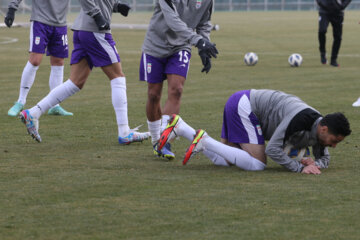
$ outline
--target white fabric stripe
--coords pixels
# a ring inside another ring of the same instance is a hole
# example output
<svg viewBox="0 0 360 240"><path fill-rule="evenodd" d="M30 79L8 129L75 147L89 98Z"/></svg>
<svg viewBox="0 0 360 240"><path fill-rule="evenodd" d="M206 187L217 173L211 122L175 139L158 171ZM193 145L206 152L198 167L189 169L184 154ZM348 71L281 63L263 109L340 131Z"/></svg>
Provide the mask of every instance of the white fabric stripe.
<svg viewBox="0 0 360 240"><path fill-rule="evenodd" d="M186 79L187 79L187 75L189 72L190 65L190 61L189 59L187 72L185 78Z"/></svg>
<svg viewBox="0 0 360 240"><path fill-rule="evenodd" d="M149 80L147 78L147 71L146 73L147 66L146 68L147 63L146 59L146 55L147 54L143 53L143 61L144 71L144 75L145 81Z"/></svg>
<svg viewBox="0 0 360 240"><path fill-rule="evenodd" d="M112 47L107 41L105 38L105 33L95 33L95 32L93 33L95 37L99 43L104 49L110 58L112 63L114 63L118 62L118 61L115 50Z"/></svg>
<svg viewBox="0 0 360 240"><path fill-rule="evenodd" d="M31 21L30 32L30 41L29 52L32 52L33 40L33 23L35 22Z"/></svg>
<svg viewBox="0 0 360 240"><path fill-rule="evenodd" d="M240 99L238 105L238 114L241 119L242 122L244 127L247 132L249 139L249 143L254 144L259 144L258 141L256 133L256 130L249 118L249 116L251 112L251 107L250 102L247 96L245 95L243 95Z"/></svg>

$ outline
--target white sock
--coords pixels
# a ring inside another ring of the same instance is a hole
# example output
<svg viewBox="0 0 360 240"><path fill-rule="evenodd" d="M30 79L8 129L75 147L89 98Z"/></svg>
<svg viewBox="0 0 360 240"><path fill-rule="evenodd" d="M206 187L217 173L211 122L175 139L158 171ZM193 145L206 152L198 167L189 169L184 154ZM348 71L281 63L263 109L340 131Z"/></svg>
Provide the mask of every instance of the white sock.
<svg viewBox="0 0 360 240"><path fill-rule="evenodd" d="M148 120L147 119L148 127L151 137L152 145L156 144L156 143L160 138L161 121L161 119L157 120L152 122Z"/></svg>
<svg viewBox="0 0 360 240"><path fill-rule="evenodd" d="M63 83L64 71L64 66L51 66L51 70L49 79L49 83L50 91L52 90ZM58 104L54 105L57 106L58 106Z"/></svg>
<svg viewBox="0 0 360 240"><path fill-rule="evenodd" d="M164 130L166 127L168 123L168 121L170 118L170 116L168 115L162 115L161 122L161 132L164 131Z"/></svg>
<svg viewBox="0 0 360 240"><path fill-rule="evenodd" d="M247 152L235 147L232 147L222 143L215 140L209 136L207 136L203 138L203 145L206 150L216 153L225 159L231 164L236 165L236 166L245 170L255 171L258 170L262 170L264 169L266 165L262 162L253 157L248 153Z"/></svg>
<svg viewBox="0 0 360 240"><path fill-rule="evenodd" d="M26 65L23 70L21 80L20 86L19 97L17 102L19 102L24 105L25 105L27 96L34 82L37 70L38 70L39 66L35 66L33 65L28 61Z"/></svg>
<svg viewBox="0 0 360 240"><path fill-rule="evenodd" d="M74 94L80 90L69 78L68 80L54 89L44 98L39 102L38 101L37 105L30 109L30 113L34 118L39 119L41 115L47 111L47 110L63 101Z"/></svg>
<svg viewBox="0 0 360 240"><path fill-rule="evenodd" d="M224 166L230 166L229 164L224 158L217 154L213 152L206 149L203 152L204 155L212 161L215 165Z"/></svg>
<svg viewBox="0 0 360 240"><path fill-rule="evenodd" d="M126 78L124 77L119 77L114 79L113 78L110 82L111 84L112 102L114 109L116 117L118 128L118 136L122 137L126 137L130 132L130 130L128 122L128 109L127 104L126 83Z"/></svg>
<svg viewBox="0 0 360 240"><path fill-rule="evenodd" d="M192 142L196 133L195 129L194 129L185 122L184 120L180 119L180 120L178 124L176 130L175 128L175 133L179 136L185 137L187 139Z"/></svg>

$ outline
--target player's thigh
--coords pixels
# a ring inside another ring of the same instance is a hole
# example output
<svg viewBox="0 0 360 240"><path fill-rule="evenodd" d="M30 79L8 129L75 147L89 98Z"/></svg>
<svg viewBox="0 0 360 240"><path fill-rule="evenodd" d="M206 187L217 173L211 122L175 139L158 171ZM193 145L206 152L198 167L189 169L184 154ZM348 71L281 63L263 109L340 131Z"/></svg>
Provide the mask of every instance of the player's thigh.
<svg viewBox="0 0 360 240"><path fill-rule="evenodd" d="M185 77L175 74L167 74L168 86L168 95L175 95L179 97L181 96L185 82Z"/></svg>
<svg viewBox="0 0 360 240"><path fill-rule="evenodd" d="M247 152L253 157L257 159L266 164L266 158L265 149L265 145L263 144L255 144L241 143L239 145L241 149Z"/></svg>
<svg viewBox="0 0 360 240"><path fill-rule="evenodd" d="M123 77L125 76L122 70L122 67L120 62L115 62L117 63L113 63L113 64L101 67L103 72L106 74L110 81L111 80L119 77Z"/></svg>
<svg viewBox="0 0 360 240"><path fill-rule="evenodd" d="M344 17L342 16L335 16L331 19L331 23L333 28L333 35L336 37L341 38L342 33L343 23Z"/></svg>
<svg viewBox="0 0 360 240"><path fill-rule="evenodd" d="M266 162L265 145L263 144L257 144L241 143L241 144L229 142L227 139L221 138L221 142L229 146L234 147L240 148L248 153L253 157L257 159L266 164L267 160Z"/></svg>
<svg viewBox="0 0 360 240"><path fill-rule="evenodd" d="M319 32L322 33L326 33L327 31L327 30L329 23L329 18L327 14L319 14Z"/></svg>

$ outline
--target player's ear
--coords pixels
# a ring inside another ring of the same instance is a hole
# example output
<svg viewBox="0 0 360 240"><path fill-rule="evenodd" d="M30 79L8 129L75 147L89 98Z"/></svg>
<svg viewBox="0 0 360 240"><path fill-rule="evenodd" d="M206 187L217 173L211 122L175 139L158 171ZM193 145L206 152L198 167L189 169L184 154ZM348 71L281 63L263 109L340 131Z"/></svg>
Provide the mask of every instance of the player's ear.
<svg viewBox="0 0 360 240"><path fill-rule="evenodd" d="M326 126L321 126L320 131L323 133L327 133L328 131L328 127Z"/></svg>

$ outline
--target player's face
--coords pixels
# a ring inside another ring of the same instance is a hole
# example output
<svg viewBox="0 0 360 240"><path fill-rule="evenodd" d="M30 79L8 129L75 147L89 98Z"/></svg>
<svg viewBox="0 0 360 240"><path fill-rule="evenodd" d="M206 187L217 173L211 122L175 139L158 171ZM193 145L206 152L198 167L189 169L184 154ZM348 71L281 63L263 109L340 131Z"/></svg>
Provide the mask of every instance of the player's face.
<svg viewBox="0 0 360 240"><path fill-rule="evenodd" d="M331 147L335 148L337 144L343 140L344 138L345 137L341 135L337 135L337 136L329 132L327 127L325 126L323 126L318 135L318 139L320 144L325 147Z"/></svg>

